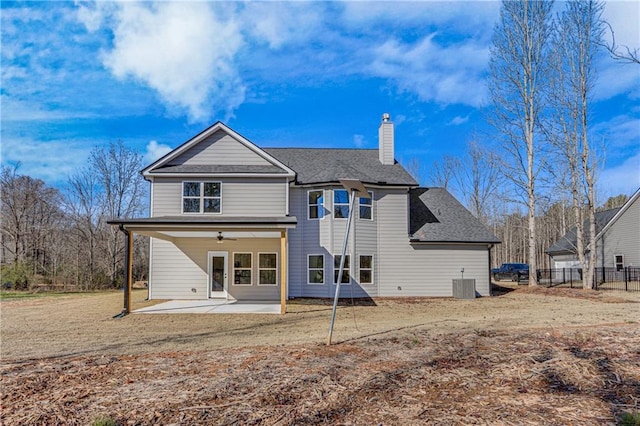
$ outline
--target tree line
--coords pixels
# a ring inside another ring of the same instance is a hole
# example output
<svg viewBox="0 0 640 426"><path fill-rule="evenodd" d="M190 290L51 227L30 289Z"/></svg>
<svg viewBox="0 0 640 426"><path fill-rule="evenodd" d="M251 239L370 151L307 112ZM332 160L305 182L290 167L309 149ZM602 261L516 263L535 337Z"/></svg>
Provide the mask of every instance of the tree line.
<svg viewBox="0 0 640 426"><path fill-rule="evenodd" d="M411 162L408 168L420 181L447 188L503 242L494 249L493 263L512 262L528 263L532 269L551 267L544 251L575 225L578 238L575 248L584 271L583 286L591 286L595 260L594 239L596 234L594 217L597 209L617 207L624 203L627 194L613 197L603 204L597 204L597 172L604 157L604 147L591 131L593 89L597 81L597 60L603 52L615 60L638 65L638 51L616 44L615 39L608 46L604 41L605 31L614 31L602 17L604 2L592 0L569 0L555 16L553 1L502 1L499 21L495 28L492 42L488 83L491 105L486 110L487 121L493 126L494 133L472 135L462 158L449 156L433 164L424 180L419 160ZM37 283L72 285L81 290L121 286L123 277L123 238L117 229L106 224L109 218L140 216L146 209L146 185L138 171L143 167L141 155L118 142L92 151L85 166L70 177L63 191L50 187L43 181L19 174L19 168L4 166L1 172L1 249L2 280L25 287ZM144 280L148 263L147 239L139 236L135 242L135 276ZM536 274L530 274L530 285L536 285Z"/></svg>
<svg viewBox="0 0 640 426"><path fill-rule="evenodd" d="M597 172L604 157L605 147L591 130L593 114L592 100L598 74L598 60L607 54L613 59L638 65L638 51L616 44L613 29L603 18L604 2L595 0L568 0L560 12L554 15L554 2L530 0L511 1L506 0L501 3L500 18L495 28L490 51L490 69L488 84L491 105L486 110L486 118L493 128L493 133L483 136L492 143L483 143L477 135L470 141L464 159L449 157L432 165L428 183L452 188L478 218L491 228L504 243L495 250L494 260L528 263L532 270L551 267L544 251L562 236L572 226L576 228L577 241L574 248L583 270L583 287L591 288L596 261L595 240L595 213L599 206L597 202ZM604 40L606 31L610 31L613 41L608 45ZM529 285L536 285L536 274L529 274ZM519 203L522 208L514 209L514 203ZM605 202L611 205L617 198Z"/></svg>
<svg viewBox="0 0 640 426"><path fill-rule="evenodd" d="M42 180L19 174L19 165L2 167L0 175L1 199L0 213L2 281L3 286L21 289L44 287L85 290L120 287L123 281L124 241L118 229L105 223L111 218L139 216L146 211L147 186L139 172L143 168L142 156L118 141L92 151L85 165L69 177L63 189L52 188ZM148 243L145 237L135 239L134 247L136 260L135 276L142 280L147 273L148 255Z"/></svg>

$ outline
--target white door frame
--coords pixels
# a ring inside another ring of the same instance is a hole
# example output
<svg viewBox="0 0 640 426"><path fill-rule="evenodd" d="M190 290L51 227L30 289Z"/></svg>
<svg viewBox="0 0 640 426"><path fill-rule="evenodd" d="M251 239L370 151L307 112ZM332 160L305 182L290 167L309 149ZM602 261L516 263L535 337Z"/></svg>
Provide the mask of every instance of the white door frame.
<svg viewBox="0 0 640 426"><path fill-rule="evenodd" d="M208 294L208 298L223 298L228 299L228 251L207 251L208 269L207 280ZM212 291L213 267L213 257L222 257L224 260L224 270L223 287L223 291L217 292Z"/></svg>

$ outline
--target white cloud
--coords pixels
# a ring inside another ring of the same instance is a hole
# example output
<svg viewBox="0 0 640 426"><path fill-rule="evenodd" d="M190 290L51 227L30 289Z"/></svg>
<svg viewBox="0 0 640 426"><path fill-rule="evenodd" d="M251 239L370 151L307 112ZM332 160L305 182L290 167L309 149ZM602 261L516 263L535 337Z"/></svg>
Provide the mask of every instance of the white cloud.
<svg viewBox="0 0 640 426"><path fill-rule="evenodd" d="M145 152L143 158L146 163L150 164L154 162L171 151L172 149L171 147L165 144L160 144L155 140L151 140L146 146Z"/></svg>
<svg viewBox="0 0 640 426"><path fill-rule="evenodd" d="M499 15L500 2L496 1L486 2L453 1L389 2L352 2L343 2L344 8L342 19L348 25L359 28L367 27L376 28L376 23L388 23L395 26L403 26L412 25L420 27L431 26L449 27L457 32L474 33L474 37L489 38L494 24Z"/></svg>
<svg viewBox="0 0 640 426"><path fill-rule="evenodd" d="M49 185L57 186L67 181L68 177L85 163L93 146L86 141L82 141L75 139L69 140L38 141L28 138L16 138L3 135L2 146L2 164L20 164L19 173L44 180Z"/></svg>
<svg viewBox="0 0 640 426"><path fill-rule="evenodd" d="M156 91L171 108L185 109L192 121L206 121L218 112L224 112L227 120L245 99L245 87L239 75L234 59L244 42L239 26L231 16L220 16L224 6L203 2L175 2L135 3L117 3L118 9L95 9L90 13L85 10L79 17L89 29L95 29L99 22L110 26L113 33L113 48L102 53L103 64L119 79L131 78L144 83ZM99 16L100 12L109 16Z"/></svg>
<svg viewBox="0 0 640 426"><path fill-rule="evenodd" d="M604 54L598 64L599 71L598 82L594 92L595 99L608 99L620 94L627 94L636 99L640 99L640 67L636 65L614 60L608 54ZM640 48L640 2L634 1L606 1L602 16L611 26L619 52L625 52L625 46L632 50ZM607 26L603 37L609 46L612 42L612 34Z"/></svg>
<svg viewBox="0 0 640 426"><path fill-rule="evenodd" d="M364 135L360 134L354 134L353 137L353 141L354 145L358 148L362 148L366 145L366 141Z"/></svg>
<svg viewBox="0 0 640 426"><path fill-rule="evenodd" d="M372 60L369 70L373 75L391 79L397 83L399 90L415 93L424 101L433 101L444 104L460 104L478 107L484 103L487 95L483 75L485 71L489 53L487 45L479 45L472 41L460 43L445 48L434 42L435 32L416 43L411 44L392 39L371 50Z"/></svg>
<svg viewBox="0 0 640 426"><path fill-rule="evenodd" d="M469 115L468 115L464 117L458 116L454 117L448 124L449 125L453 125L455 126L463 124L468 122L469 120Z"/></svg>
<svg viewBox="0 0 640 426"><path fill-rule="evenodd" d="M319 2L251 2L246 4L240 16L243 22L243 26L260 42L265 42L273 49L278 49L287 44L304 44L311 38L322 34L324 25L324 4Z"/></svg>
<svg viewBox="0 0 640 426"><path fill-rule="evenodd" d="M621 164L615 167L608 168L604 169L598 179L598 186L601 190L602 196L606 197L615 196L621 194L632 195L640 186L640 152L635 155L630 157Z"/></svg>
<svg viewBox="0 0 640 426"><path fill-rule="evenodd" d="M625 147L638 147L638 140L640 140L640 118L636 117L631 117L627 115L622 115L613 117L608 120L599 122L593 127L592 132L593 133L592 140L594 143L598 143L598 138L604 137L609 152L608 157L611 157L618 150Z"/></svg>
<svg viewBox="0 0 640 426"><path fill-rule="evenodd" d="M640 48L640 4L637 0L629 1L623 1L617 0L615 1L606 1L603 13L603 17L612 27L615 37L616 44L622 46L627 46L631 48ZM605 34L607 40L611 42L611 34L608 30Z"/></svg>

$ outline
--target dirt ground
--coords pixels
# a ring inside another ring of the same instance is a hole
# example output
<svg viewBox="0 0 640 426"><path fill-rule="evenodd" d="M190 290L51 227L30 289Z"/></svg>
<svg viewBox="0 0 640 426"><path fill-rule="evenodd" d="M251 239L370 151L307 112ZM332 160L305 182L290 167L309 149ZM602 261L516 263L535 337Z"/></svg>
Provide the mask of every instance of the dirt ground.
<svg viewBox="0 0 640 426"><path fill-rule="evenodd" d="M120 424L615 424L640 406L640 294L559 289L531 289L504 286L500 296L473 300L433 299L382 299L339 308L334 335L335 346L325 347L331 311L330 301L291 300L286 315L136 314L120 319L112 318L122 307L122 292L1 301L1 354L2 424L88 424L102 417ZM152 303L144 301L145 291L134 291L134 309Z"/></svg>

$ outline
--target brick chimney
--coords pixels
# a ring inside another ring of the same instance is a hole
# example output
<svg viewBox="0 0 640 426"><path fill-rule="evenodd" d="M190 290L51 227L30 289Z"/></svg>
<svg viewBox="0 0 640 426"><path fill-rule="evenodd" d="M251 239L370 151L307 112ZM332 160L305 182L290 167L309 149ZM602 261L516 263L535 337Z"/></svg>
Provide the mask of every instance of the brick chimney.
<svg viewBox="0 0 640 426"><path fill-rule="evenodd" d="M382 121L379 127L379 161L384 165L392 165L395 163L394 152L394 126L390 119L389 113L384 113L382 116Z"/></svg>

